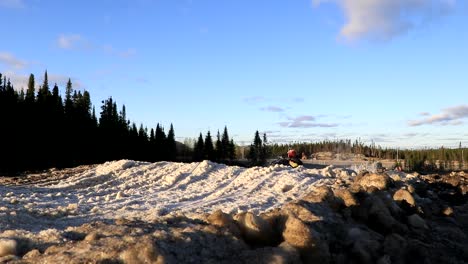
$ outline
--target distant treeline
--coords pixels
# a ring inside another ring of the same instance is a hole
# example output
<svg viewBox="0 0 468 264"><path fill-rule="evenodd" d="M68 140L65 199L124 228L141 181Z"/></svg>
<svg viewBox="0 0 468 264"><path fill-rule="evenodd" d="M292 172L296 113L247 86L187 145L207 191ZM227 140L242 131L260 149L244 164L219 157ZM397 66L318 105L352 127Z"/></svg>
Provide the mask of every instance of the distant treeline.
<svg viewBox="0 0 468 264"><path fill-rule="evenodd" d="M157 124L155 129L151 128L148 136L148 129L140 125L138 129L136 125L127 120L125 105L118 111L117 104L111 97L103 101L98 118L91 103L91 97L88 91L80 91L74 90L70 79L66 85L64 98L60 95L59 88L56 83L50 90L47 73L45 71L43 83L36 89L35 77L32 73L29 78L27 90L16 91L8 78L0 75L0 175L11 174L27 170L37 170L55 167L69 167L83 164L100 163L105 161L125 158L130 159L150 161L167 160L176 160L177 152L174 129L171 123L167 136L162 125Z"/></svg>
<svg viewBox="0 0 468 264"><path fill-rule="evenodd" d="M403 165L405 170L412 171L425 171L448 170L458 170L467 169L468 164L468 148L463 148L460 142L458 148L451 149L442 147L438 148L418 149L413 150L390 148L383 148L374 143L366 144L358 139L354 141L348 140L339 140L331 141L327 140L318 142L308 143L280 144L270 144L268 153L271 153L271 157L284 156L287 152L289 148L294 148L298 154L304 153L309 156L314 153L321 152L347 153L365 155L365 157L379 159L392 159L401 161L401 164L394 165Z"/></svg>
<svg viewBox="0 0 468 264"><path fill-rule="evenodd" d="M218 162L229 163L236 159L236 147L232 138L230 139L227 127L225 125L222 137L218 129L215 143L213 140L209 130L204 138L202 133L200 133L198 138L194 144L193 149L192 157L193 161L197 161L208 160Z"/></svg>
<svg viewBox="0 0 468 264"><path fill-rule="evenodd" d="M298 154L304 153L308 156L314 153L323 152L346 153L361 154L367 157L371 157L385 159L395 159L397 155L397 149L385 148L378 146L374 143L368 144L363 143L359 138L354 141L347 139L345 140L326 140L317 142L305 143L281 144L271 144L269 145L271 156L278 156L285 155L289 148L294 148Z"/></svg>

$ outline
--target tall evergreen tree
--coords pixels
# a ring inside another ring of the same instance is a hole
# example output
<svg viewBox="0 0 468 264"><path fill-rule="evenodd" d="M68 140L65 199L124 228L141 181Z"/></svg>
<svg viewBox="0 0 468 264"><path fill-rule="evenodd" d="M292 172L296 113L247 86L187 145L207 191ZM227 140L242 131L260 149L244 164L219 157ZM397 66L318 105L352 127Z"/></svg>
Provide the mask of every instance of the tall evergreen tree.
<svg viewBox="0 0 468 264"><path fill-rule="evenodd" d="M227 126L225 126L224 129L221 140L221 159L224 160L228 159L229 157L229 148L230 142L228 133Z"/></svg>
<svg viewBox="0 0 468 264"><path fill-rule="evenodd" d="M32 104L35 100L35 79L33 74L30 74L28 81L28 86L26 94L26 99L27 103Z"/></svg>
<svg viewBox="0 0 468 264"><path fill-rule="evenodd" d="M201 161L203 160L204 148L204 143L202 134L200 132L199 138L198 136L198 140L196 143L194 147L194 153L193 160L196 161Z"/></svg>
<svg viewBox="0 0 468 264"><path fill-rule="evenodd" d="M167 160L171 161L175 161L177 156L177 147L175 139L175 134L172 122L169 130L166 141L167 155Z"/></svg>
<svg viewBox="0 0 468 264"><path fill-rule="evenodd" d="M46 69L44 76L44 78L42 86L40 86L39 91L37 96L37 100L41 103L45 103L50 95L50 91L48 81L48 76L47 71Z"/></svg>
<svg viewBox="0 0 468 264"><path fill-rule="evenodd" d="M266 154L264 142L263 143L259 133L258 130L255 133L254 141L253 142L250 146L248 157L252 165L263 165L266 161L265 152ZM266 139L266 135L264 135L264 139Z"/></svg>
<svg viewBox="0 0 468 264"><path fill-rule="evenodd" d="M204 159L206 159L211 161L215 161L216 157L212 139L210 132L209 130L205 138L204 147Z"/></svg>
<svg viewBox="0 0 468 264"><path fill-rule="evenodd" d="M156 156L156 160L166 160L166 155L165 151L166 143L166 135L164 131L164 128L158 123L156 127L155 134L155 140Z"/></svg>
<svg viewBox="0 0 468 264"><path fill-rule="evenodd" d="M216 159L217 161L221 161L223 159L222 156L223 155L222 152L223 150L222 145L221 138L219 130L217 132L217 139L215 145L215 149Z"/></svg>
<svg viewBox="0 0 468 264"><path fill-rule="evenodd" d="M229 145L228 157L231 161L232 160L236 159L236 147L233 139L231 139Z"/></svg>

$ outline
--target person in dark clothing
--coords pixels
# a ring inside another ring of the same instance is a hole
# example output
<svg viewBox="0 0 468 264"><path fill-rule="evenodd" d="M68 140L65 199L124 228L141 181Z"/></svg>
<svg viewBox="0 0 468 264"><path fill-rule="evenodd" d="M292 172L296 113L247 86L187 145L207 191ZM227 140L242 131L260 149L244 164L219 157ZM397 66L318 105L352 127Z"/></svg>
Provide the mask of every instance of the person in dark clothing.
<svg viewBox="0 0 468 264"><path fill-rule="evenodd" d="M290 166L294 168L297 168L299 165L303 165L302 161L298 158L296 153L294 149L290 149L287 154L288 157L286 158L282 158L278 160L276 160L271 163L272 165L277 164L285 165L286 166Z"/></svg>
<svg viewBox="0 0 468 264"><path fill-rule="evenodd" d="M290 149L288 152L288 162L291 167L295 168L299 166L299 165L303 165L303 162L298 158L296 153L294 149Z"/></svg>

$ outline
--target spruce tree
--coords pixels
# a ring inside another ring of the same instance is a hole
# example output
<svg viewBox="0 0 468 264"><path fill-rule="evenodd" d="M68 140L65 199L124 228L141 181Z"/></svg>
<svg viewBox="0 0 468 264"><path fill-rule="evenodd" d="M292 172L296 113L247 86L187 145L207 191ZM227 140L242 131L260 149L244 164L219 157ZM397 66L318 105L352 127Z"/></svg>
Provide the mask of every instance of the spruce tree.
<svg viewBox="0 0 468 264"><path fill-rule="evenodd" d="M40 103L45 103L50 95L50 91L48 81L48 76L47 71L46 69L44 76L44 78L42 86L40 86L37 98Z"/></svg>
<svg viewBox="0 0 468 264"><path fill-rule="evenodd" d="M255 135L254 140L250 147L248 158L250 161L252 165L263 165L266 161L265 152L266 154L265 148L264 150L265 146L263 143L259 133L257 129ZM265 140L266 139L266 135L264 135Z"/></svg>
<svg viewBox="0 0 468 264"><path fill-rule="evenodd" d="M229 148L230 144L229 137L228 133L227 126L225 126L224 129L221 140L221 159L224 160L228 159L229 157Z"/></svg>
<svg viewBox="0 0 468 264"><path fill-rule="evenodd" d="M216 157L212 139L210 132L209 130L205 138L204 147L204 159L210 160L211 161L215 161L215 159Z"/></svg>
<svg viewBox="0 0 468 264"><path fill-rule="evenodd" d="M201 133L200 134L198 138L198 140L196 143L194 147L194 153L193 160L196 161L201 161L203 160L204 146L203 137Z"/></svg>
<svg viewBox="0 0 468 264"><path fill-rule="evenodd" d="M28 82L28 87L26 93L26 99L27 103L32 104L35 100L35 79L33 74L30 74Z"/></svg>
<svg viewBox="0 0 468 264"><path fill-rule="evenodd" d="M177 156L177 147L175 139L175 135L174 130L172 122L169 130L166 141L167 155L167 159L170 161L175 161Z"/></svg>
<svg viewBox="0 0 468 264"><path fill-rule="evenodd" d="M163 127L158 124L160 123L158 123L156 128L155 135L155 145L156 151L155 149L156 156L156 160L160 161L161 160L166 160L165 146L166 144L166 135Z"/></svg>
<svg viewBox="0 0 468 264"><path fill-rule="evenodd" d="M228 157L231 161L232 160L236 159L236 147L233 139L231 139L230 141L229 148Z"/></svg>
<svg viewBox="0 0 468 264"><path fill-rule="evenodd" d="M219 129L217 132L217 139L215 145L215 149L216 159L217 161L221 161L222 159L222 144Z"/></svg>
<svg viewBox="0 0 468 264"><path fill-rule="evenodd" d="M154 129L152 128L151 127L149 141L150 143L154 143L155 138Z"/></svg>

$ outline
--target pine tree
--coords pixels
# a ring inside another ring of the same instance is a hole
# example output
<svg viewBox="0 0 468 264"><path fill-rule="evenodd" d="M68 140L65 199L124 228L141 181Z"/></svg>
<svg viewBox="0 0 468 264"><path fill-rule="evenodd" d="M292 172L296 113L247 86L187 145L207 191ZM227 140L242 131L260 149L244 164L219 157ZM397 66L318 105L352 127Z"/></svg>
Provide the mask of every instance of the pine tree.
<svg viewBox="0 0 468 264"><path fill-rule="evenodd" d="M177 147L175 139L175 135L173 125L171 122L170 128L168 133L166 142L167 154L167 159L170 161L175 161L177 156Z"/></svg>
<svg viewBox="0 0 468 264"><path fill-rule="evenodd" d="M257 130L255 134L254 140L250 147L248 158L250 161L252 165L263 165L266 161L266 153L265 146L260 137L258 130ZM264 135L264 139L266 140L266 135Z"/></svg>
<svg viewBox="0 0 468 264"><path fill-rule="evenodd" d="M215 149L216 159L217 161L221 161L222 159L222 144L219 129L217 132L217 139L215 145Z"/></svg>
<svg viewBox="0 0 468 264"><path fill-rule="evenodd" d="M228 157L231 161L232 160L236 159L236 147L233 139L231 139L230 141L229 148Z"/></svg>
<svg viewBox="0 0 468 264"><path fill-rule="evenodd" d="M195 145L194 149L194 153L193 160L196 161L201 161L203 160L204 146L203 137L201 133L200 134L197 142Z"/></svg>
<svg viewBox="0 0 468 264"><path fill-rule="evenodd" d="M26 94L26 99L27 103L32 104L35 100L35 79L33 74L30 74L28 82L28 86Z"/></svg>
<svg viewBox="0 0 468 264"><path fill-rule="evenodd" d="M156 127L155 136L156 160L166 160L166 155L165 151L166 147L166 135L163 127L159 125L159 122Z"/></svg>
<svg viewBox="0 0 468 264"><path fill-rule="evenodd" d="M267 140L266 133L264 133L263 136L262 147L259 159L262 163L265 163L267 159L268 154Z"/></svg>
<svg viewBox="0 0 468 264"><path fill-rule="evenodd" d="M205 138L204 147L204 159L210 160L211 161L215 161L215 159L216 157L212 139L210 132L209 130Z"/></svg>
<svg viewBox="0 0 468 264"><path fill-rule="evenodd" d="M229 157L229 147L230 143L229 138L227 127L226 125L225 127L222 135L221 142L221 159L224 160L228 159Z"/></svg>
<svg viewBox="0 0 468 264"><path fill-rule="evenodd" d="M46 69L44 76L44 78L42 86L40 86L37 98L40 103L45 103L50 95L50 91L48 81L48 76L47 71Z"/></svg>
<svg viewBox="0 0 468 264"><path fill-rule="evenodd" d="M155 139L154 129L152 128L151 127L149 141L150 143L154 143Z"/></svg>
<svg viewBox="0 0 468 264"><path fill-rule="evenodd" d="M146 131L143 126L143 124L140 124L140 127L138 131L138 136L141 142L144 143L148 140Z"/></svg>

